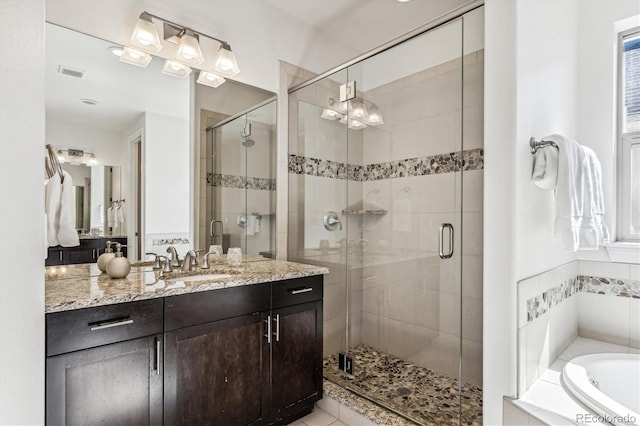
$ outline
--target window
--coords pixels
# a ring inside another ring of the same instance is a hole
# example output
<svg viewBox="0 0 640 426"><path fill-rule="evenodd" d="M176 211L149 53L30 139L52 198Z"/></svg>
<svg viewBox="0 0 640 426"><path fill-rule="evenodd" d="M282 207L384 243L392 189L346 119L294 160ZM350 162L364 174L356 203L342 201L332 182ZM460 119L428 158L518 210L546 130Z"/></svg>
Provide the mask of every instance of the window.
<svg viewBox="0 0 640 426"><path fill-rule="evenodd" d="M625 241L640 241L640 27L637 27L619 34L619 82L618 86L619 110L618 125L619 129L618 160L618 239Z"/></svg>

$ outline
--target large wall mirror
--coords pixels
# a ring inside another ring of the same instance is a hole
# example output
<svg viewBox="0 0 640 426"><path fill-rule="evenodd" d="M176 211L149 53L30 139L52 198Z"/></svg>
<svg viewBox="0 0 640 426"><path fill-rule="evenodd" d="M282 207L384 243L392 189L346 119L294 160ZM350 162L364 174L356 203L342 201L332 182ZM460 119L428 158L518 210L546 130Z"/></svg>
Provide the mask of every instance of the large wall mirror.
<svg viewBox="0 0 640 426"><path fill-rule="evenodd" d="M81 237L110 236L123 236L128 238L128 257L132 260L142 260L147 252L164 253L169 245L174 245L182 255L189 249L206 249L211 242L206 231L211 220L222 220L227 238L251 255L272 248L271 242L252 251L246 244L247 232L237 224L238 216L236 207L232 215L213 217L215 199L209 199L212 180L207 181L212 153L207 154L207 128L233 118L273 97L274 93L229 80L216 89L196 84L197 70L183 79L161 73L165 60L154 56L146 69L118 61L119 45L47 22L46 29L46 143L53 145L58 152L64 169L72 176L76 192L76 227ZM108 210L116 205L122 214L114 224ZM270 206L251 208L258 212L273 212ZM275 132L275 115L269 115L269 125ZM83 152L82 158L67 155L71 152ZM219 202L236 203L236 198ZM268 140L275 148L275 136ZM247 194L242 201L247 205Z"/></svg>

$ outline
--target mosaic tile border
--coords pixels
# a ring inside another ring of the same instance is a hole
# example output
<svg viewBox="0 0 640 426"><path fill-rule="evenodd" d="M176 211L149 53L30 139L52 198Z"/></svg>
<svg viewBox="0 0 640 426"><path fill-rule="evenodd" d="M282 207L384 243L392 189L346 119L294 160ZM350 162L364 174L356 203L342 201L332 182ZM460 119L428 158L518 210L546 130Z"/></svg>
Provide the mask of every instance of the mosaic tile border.
<svg viewBox="0 0 640 426"><path fill-rule="evenodd" d="M207 186L242 189L265 190L272 191L276 189L276 180L274 179L241 176L221 174L207 173Z"/></svg>
<svg viewBox="0 0 640 426"><path fill-rule="evenodd" d="M484 148L479 148L463 151L462 156L457 152L399 160L388 162L371 164L363 166L342 163L334 161L294 155L289 155L288 170L290 174L306 175L338 179L346 179L356 181L372 181L386 179L421 176L461 171L480 170L484 169Z"/></svg>
<svg viewBox="0 0 640 426"><path fill-rule="evenodd" d="M189 244L189 239L187 238L164 238L160 239L153 239L151 243L155 246L162 245L174 245L185 244Z"/></svg>
<svg viewBox="0 0 640 426"><path fill-rule="evenodd" d="M591 293L616 296L621 297L628 297L640 299L640 281L636 280L628 280L616 278L611 278L592 276L579 275L577 279L579 283L580 291Z"/></svg>
<svg viewBox="0 0 640 426"><path fill-rule="evenodd" d="M583 275L578 275L574 278L571 278L526 301L527 323L531 322L544 314L560 303L578 292L584 292L621 297L628 297L640 299L640 281L634 280Z"/></svg>
<svg viewBox="0 0 640 426"><path fill-rule="evenodd" d="M538 295L531 298L526 301L527 323L531 322L544 314L560 303L578 292L579 289L577 277L573 277L564 281L557 286L549 289Z"/></svg>

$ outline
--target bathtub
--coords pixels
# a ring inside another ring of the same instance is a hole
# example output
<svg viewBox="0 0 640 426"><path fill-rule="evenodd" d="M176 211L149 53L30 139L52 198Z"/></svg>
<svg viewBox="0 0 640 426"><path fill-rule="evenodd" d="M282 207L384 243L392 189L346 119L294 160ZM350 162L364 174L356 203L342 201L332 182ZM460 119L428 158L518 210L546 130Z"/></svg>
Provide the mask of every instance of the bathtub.
<svg viewBox="0 0 640 426"><path fill-rule="evenodd" d="M562 372L562 382L571 395L588 407L598 415L591 418L576 418L581 423L592 423L594 419L618 425L640 425L640 354L607 353L578 356L574 358L565 365Z"/></svg>

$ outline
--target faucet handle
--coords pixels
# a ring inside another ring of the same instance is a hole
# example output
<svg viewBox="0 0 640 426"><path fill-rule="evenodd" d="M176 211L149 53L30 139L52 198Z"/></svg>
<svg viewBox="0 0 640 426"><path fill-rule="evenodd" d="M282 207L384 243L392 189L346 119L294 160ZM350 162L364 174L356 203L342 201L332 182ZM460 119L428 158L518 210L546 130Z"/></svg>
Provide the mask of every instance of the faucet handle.
<svg viewBox="0 0 640 426"><path fill-rule="evenodd" d="M167 256L159 255L157 255L157 259L164 259L164 265L162 268L162 272L171 272L173 271L172 266L170 260Z"/></svg>
<svg viewBox="0 0 640 426"><path fill-rule="evenodd" d="M198 253L200 253L204 252L204 249L201 249L197 250L193 250L194 254L193 258L192 256L191 265L194 266L198 266Z"/></svg>
<svg viewBox="0 0 640 426"><path fill-rule="evenodd" d="M160 258L165 256L160 256L155 253L150 252L144 254L148 256L154 255L154 260L153 269L162 269L162 266L160 262Z"/></svg>

